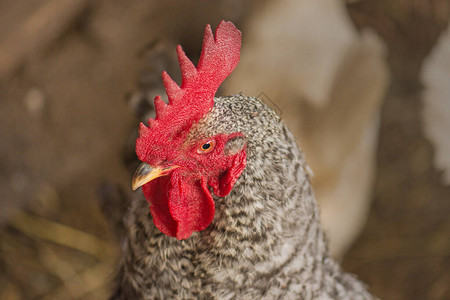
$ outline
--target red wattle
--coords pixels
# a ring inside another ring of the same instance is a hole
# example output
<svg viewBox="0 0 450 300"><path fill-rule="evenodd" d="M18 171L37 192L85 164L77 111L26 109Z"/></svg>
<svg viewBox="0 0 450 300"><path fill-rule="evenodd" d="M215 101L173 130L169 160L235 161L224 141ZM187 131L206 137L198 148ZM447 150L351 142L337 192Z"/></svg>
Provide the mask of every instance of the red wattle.
<svg viewBox="0 0 450 300"><path fill-rule="evenodd" d="M169 175L155 179L143 186L143 191L146 198L150 205L150 211L153 217L154 224L159 230L165 234L176 238L180 240L189 238L194 231L201 231L207 228L214 218L215 209L214 202L206 184L206 181L202 179L189 179L183 176L179 172L175 171Z"/></svg>

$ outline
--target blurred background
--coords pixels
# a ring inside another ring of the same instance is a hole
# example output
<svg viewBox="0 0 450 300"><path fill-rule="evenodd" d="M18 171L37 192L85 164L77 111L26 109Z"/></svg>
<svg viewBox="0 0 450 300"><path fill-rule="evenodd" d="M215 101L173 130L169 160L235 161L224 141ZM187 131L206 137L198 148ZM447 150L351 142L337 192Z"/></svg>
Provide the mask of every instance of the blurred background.
<svg viewBox="0 0 450 300"><path fill-rule="evenodd" d="M261 98L281 115L296 136L314 173L312 180L322 212L322 220L329 239L332 254L343 263L344 269L354 273L367 283L373 293L383 299L450 299L450 30L449 26L450 0L348 0L263 0L122 1L116 0L0 0L0 276L0 299L106 299L110 293L120 253L120 220L131 192L130 183L136 159L132 151L138 122L152 114L151 98L164 93L159 73L166 69L176 80L180 79L174 47L179 43L195 63L200 53L203 30L208 23L215 28L222 19L233 21L243 33L241 64L225 83L219 94L243 93Z"/></svg>

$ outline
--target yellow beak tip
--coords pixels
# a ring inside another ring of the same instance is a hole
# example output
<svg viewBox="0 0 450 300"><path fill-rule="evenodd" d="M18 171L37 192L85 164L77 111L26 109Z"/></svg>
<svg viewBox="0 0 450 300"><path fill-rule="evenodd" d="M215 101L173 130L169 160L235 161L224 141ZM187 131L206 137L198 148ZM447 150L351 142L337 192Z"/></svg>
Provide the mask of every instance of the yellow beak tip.
<svg viewBox="0 0 450 300"><path fill-rule="evenodd" d="M177 166L172 166L164 169L160 167L153 167L146 163L141 163L141 164L137 169L132 180L132 190L135 191L140 187L153 180L159 177L167 175L169 171L173 169L179 167Z"/></svg>

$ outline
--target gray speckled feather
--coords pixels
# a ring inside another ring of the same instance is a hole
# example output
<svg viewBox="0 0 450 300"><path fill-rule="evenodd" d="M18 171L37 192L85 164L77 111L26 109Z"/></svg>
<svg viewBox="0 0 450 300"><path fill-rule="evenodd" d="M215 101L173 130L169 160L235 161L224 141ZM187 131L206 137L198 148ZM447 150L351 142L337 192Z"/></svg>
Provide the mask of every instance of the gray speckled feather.
<svg viewBox="0 0 450 300"><path fill-rule="evenodd" d="M246 140L235 140L227 146L230 151L247 143L247 166L229 195L222 198L214 196L216 212L213 222L206 230L194 233L190 238L181 241L163 234L155 227L146 202L141 191L136 192L136 196L125 218L127 234L119 276L119 287L111 299L372 299L365 286L351 275L345 273L329 256L326 243L320 226L318 209L307 173L305 159L289 130L274 112L258 99L239 95L227 97L215 98L215 107L189 131L191 140L221 133L242 132Z"/></svg>

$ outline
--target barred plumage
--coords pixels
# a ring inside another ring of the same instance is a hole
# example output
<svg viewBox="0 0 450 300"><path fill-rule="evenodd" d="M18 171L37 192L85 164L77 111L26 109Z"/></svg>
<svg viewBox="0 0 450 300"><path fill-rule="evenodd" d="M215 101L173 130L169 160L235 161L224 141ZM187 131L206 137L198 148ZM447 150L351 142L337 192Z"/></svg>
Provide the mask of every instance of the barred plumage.
<svg viewBox="0 0 450 300"><path fill-rule="evenodd" d="M214 219L208 228L200 232L194 232L190 238L181 241L163 234L154 226L147 202L138 192L125 219L127 234L118 282L119 286L112 299L372 299L365 286L351 275L345 273L329 256L323 233L320 227L318 209L306 170L305 157L299 149L293 136L276 114L260 100L242 95L234 96L215 98L214 108L190 129L188 140L211 136L221 133L241 132L245 137L240 137L227 144L230 150L247 145L247 164L244 171L235 184L229 195L222 197L214 196L216 211Z"/></svg>

